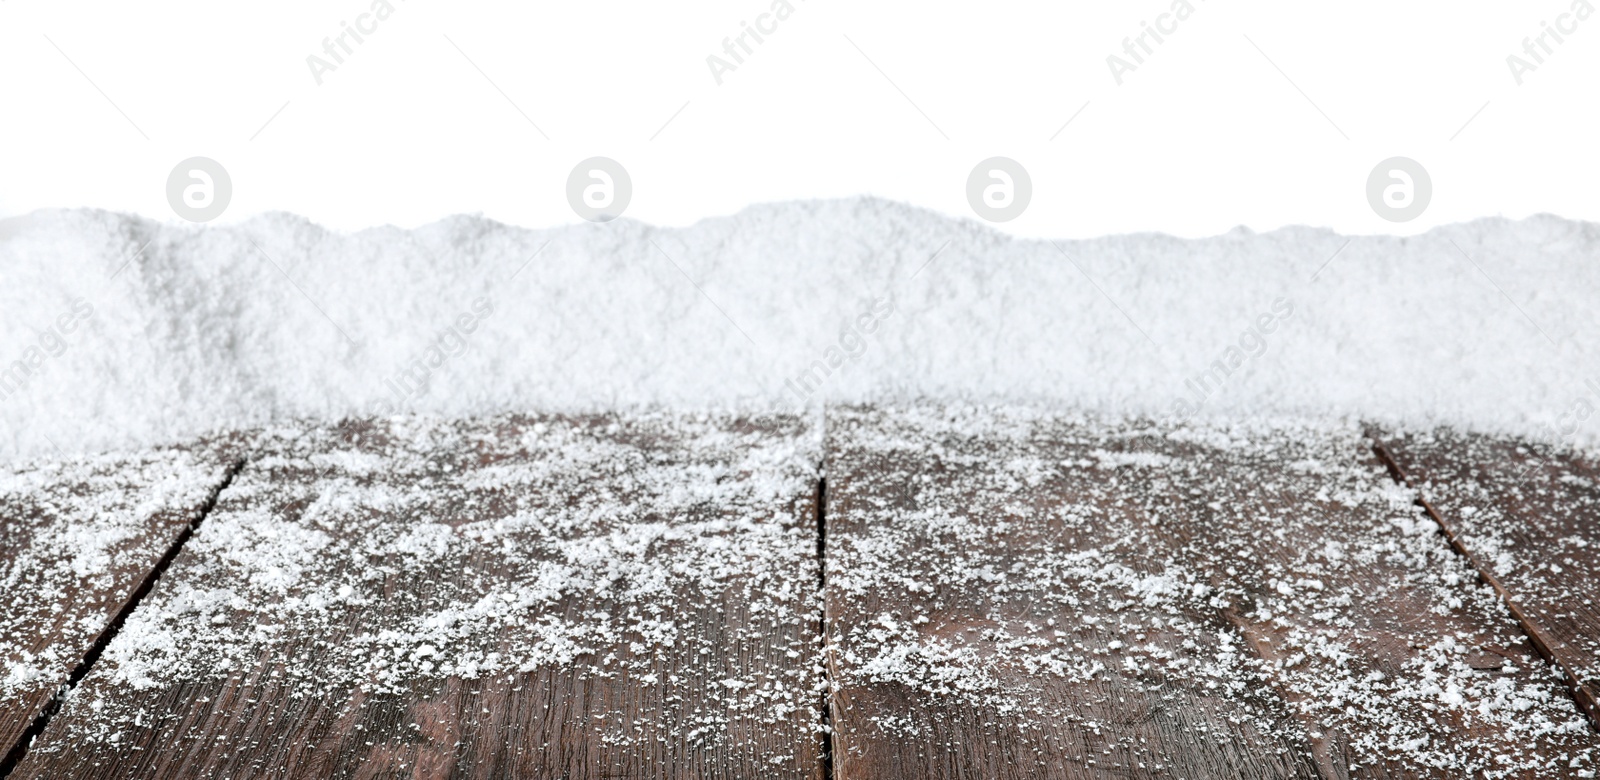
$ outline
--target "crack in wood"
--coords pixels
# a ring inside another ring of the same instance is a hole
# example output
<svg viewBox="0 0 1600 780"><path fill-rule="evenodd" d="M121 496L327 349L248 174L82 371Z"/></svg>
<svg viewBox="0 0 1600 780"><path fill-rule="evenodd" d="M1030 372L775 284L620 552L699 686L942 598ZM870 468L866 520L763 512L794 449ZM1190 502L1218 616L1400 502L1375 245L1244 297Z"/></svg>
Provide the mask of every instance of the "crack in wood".
<svg viewBox="0 0 1600 780"><path fill-rule="evenodd" d="M818 576L817 587L819 603L818 635L821 651L826 658L829 652L826 588L827 566L827 545L826 476L819 478L816 495ZM820 756L823 780L833 780L833 742L831 706L833 685L832 664L824 662L822 666L823 682L820 711L821 723L821 749Z"/></svg>
<svg viewBox="0 0 1600 780"><path fill-rule="evenodd" d="M71 690L85 678L129 618L215 507L221 495L229 486L245 464L245 459L239 458L229 465L222 479L199 508L191 522L187 524L130 596L123 606L97 637L93 644L45 707L41 709L29 727L0 763L0 780L7 779L26 756L34 739L43 733Z"/></svg>
<svg viewBox="0 0 1600 780"><path fill-rule="evenodd" d="M1374 453L1384 464L1392 478L1399 484L1416 491L1416 505L1422 508L1435 522L1452 549L1472 566L1480 578L1495 591L1541 658L1561 672L1561 678L1578 707L1588 718L1592 727L1600 731L1600 704L1593 690L1575 675L1573 670L1552 650L1554 642L1512 597L1510 591L1490 569L1479 561L1453 528L1427 498L1421 489L1399 463L1396 457L1374 432L1369 431L1368 436Z"/></svg>

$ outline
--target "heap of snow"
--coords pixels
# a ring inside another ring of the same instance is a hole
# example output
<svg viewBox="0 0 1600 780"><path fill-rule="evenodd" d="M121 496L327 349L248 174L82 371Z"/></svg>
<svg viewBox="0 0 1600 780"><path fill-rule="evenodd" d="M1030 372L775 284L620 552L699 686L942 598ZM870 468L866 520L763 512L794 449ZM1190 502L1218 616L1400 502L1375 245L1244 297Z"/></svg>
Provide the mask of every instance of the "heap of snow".
<svg viewBox="0 0 1600 780"><path fill-rule="evenodd" d="M200 228L96 211L44 211L0 223L0 456L172 441L212 429L290 418L329 418L407 411L457 416L532 409L561 411L635 407L771 409L841 401L957 399L1055 404L1114 414L1238 418L1268 413L1454 426L1591 445L1600 429L1589 413L1600 406L1599 226L1551 217L1479 220L1411 238L1346 236L1300 227L1189 240L1151 234L1056 242L1013 239L977 224L878 199L769 204L681 229L659 229L628 220L534 231L461 216L411 230L380 228L340 235L284 213Z"/></svg>

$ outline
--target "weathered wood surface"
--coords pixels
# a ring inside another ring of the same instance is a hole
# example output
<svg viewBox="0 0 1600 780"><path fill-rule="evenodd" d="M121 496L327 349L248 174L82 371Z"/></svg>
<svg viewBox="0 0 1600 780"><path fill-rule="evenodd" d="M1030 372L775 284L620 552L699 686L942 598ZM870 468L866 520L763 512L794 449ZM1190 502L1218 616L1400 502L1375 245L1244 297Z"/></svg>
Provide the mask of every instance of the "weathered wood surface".
<svg viewBox="0 0 1600 780"><path fill-rule="evenodd" d="M1263 674L1287 698L1312 739L1319 767L1326 777L1552 777L1593 770L1600 762L1600 739L1585 723L1494 590L1479 581L1470 563L1452 550L1432 519L1416 505L1414 492L1395 485L1356 426L1305 426L1278 424L1106 445L1128 458L1170 457L1139 489L1150 516L1181 530L1188 565L1211 573L1225 611L1263 662Z"/></svg>
<svg viewBox="0 0 1600 780"><path fill-rule="evenodd" d="M1456 542L1506 598L1545 653L1565 672L1578 702L1600 727L1600 461L1593 454L1507 439L1439 430L1388 435L1375 434L1400 471L1417 489Z"/></svg>
<svg viewBox="0 0 1600 780"><path fill-rule="evenodd" d="M188 448L163 448L136 453L26 461L0 470L0 772L21 752L26 733L180 538L224 480L231 466L226 455L214 446L198 445Z"/></svg>
<svg viewBox="0 0 1600 780"><path fill-rule="evenodd" d="M814 440L795 419L650 417L506 418L468 423L399 421L269 433L212 513L18 768L16 780L50 778L814 778L822 776Z"/></svg>
<svg viewBox="0 0 1600 780"><path fill-rule="evenodd" d="M1391 482L1354 429L1243 431L1169 430L1007 411L922 408L893 411L832 411L827 444L827 611L835 778L861 778L1564 777L1594 770L1597 740L1499 602L1412 504L1412 494Z"/></svg>

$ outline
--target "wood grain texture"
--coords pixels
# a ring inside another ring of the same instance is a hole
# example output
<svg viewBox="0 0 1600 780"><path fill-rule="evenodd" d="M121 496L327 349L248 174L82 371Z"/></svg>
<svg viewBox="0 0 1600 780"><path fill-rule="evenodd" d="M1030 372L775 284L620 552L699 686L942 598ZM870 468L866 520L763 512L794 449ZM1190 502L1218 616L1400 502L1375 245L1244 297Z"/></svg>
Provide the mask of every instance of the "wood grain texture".
<svg viewBox="0 0 1600 780"><path fill-rule="evenodd" d="M1169 437L1151 430L1143 439L1106 445L1126 458L1167 456L1172 459L1145 481L1139 502L1185 539L1185 561L1212 574L1218 595L1230 603L1223 610L1263 662L1263 674L1287 700L1311 737L1320 771L1328 777L1556 777L1595 771L1600 746L1495 591L1478 580L1469 562L1454 552L1408 489L1397 489L1357 427L1274 425Z"/></svg>
<svg viewBox="0 0 1600 780"><path fill-rule="evenodd" d="M1118 490L1115 474L1077 465L1092 452L1088 428L989 413L916 409L899 413L835 412L828 417L827 620L833 678L834 775L839 780L874 778L1317 777L1310 746L1284 702L1244 660L1247 652L1222 611L1194 601L1207 582L1175 559L1181 547L1128 500L1137 490Z"/></svg>
<svg viewBox="0 0 1600 780"><path fill-rule="evenodd" d="M918 407L893 411L847 410L829 415L827 623L837 778L1342 777L1563 777L1594 769L1596 741L1490 589L1483 587L1374 459L1359 431L1351 428L1238 430L1166 429L1012 410Z"/></svg>
<svg viewBox="0 0 1600 780"><path fill-rule="evenodd" d="M797 420L643 416L565 418L513 417L459 424L408 420L270 432L208 519L17 770L16 778L813 778L821 776L815 540L815 446Z"/></svg>
<svg viewBox="0 0 1600 780"><path fill-rule="evenodd" d="M115 621L224 480L231 464L224 447L197 444L189 447L154 449L137 453L26 461L0 471L0 767L22 750L25 733Z"/></svg>
<svg viewBox="0 0 1600 780"><path fill-rule="evenodd" d="M1536 443L1442 430L1375 435L1405 479L1414 485L1458 546L1471 558L1488 580L1501 590L1543 652L1565 672L1579 704L1600 728L1600 565L1600 461L1595 455Z"/></svg>

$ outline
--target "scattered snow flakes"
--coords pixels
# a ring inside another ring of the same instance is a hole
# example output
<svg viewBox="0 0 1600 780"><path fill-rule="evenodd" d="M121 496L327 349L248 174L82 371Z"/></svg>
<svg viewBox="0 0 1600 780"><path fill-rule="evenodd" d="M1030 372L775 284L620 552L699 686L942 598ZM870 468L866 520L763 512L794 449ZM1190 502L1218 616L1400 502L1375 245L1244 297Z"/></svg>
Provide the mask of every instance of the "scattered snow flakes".
<svg viewBox="0 0 1600 780"><path fill-rule="evenodd" d="M1286 421L1172 427L1035 409L921 406L830 411L826 440L794 418L648 414L443 421L418 418L268 428L255 434L253 459L42 738L18 778L48 777L52 761L101 761L174 749L218 777L338 752L387 768L509 760L562 772L592 754L619 765L713 755L759 777L815 769L825 668L835 670L835 751L861 761L983 763L1002 742L1008 759L1059 762L1111 772L1195 776L1222 766L1273 776L1335 776L1365 772L1494 777L1594 776L1600 749L1553 668L1534 655L1504 606L1413 504L1418 492L1391 484L1354 426ZM1592 517L1593 473L1560 464L1532 485L1462 482L1421 486L1474 511L1457 513L1491 559L1554 597L1572 596L1572 572L1593 571L1593 528L1554 528L1541 555L1513 532L1515 502L1548 501L1556 485ZM105 529L54 540L62 572L93 579L117 562L121 517L141 517L207 484L187 477L106 511ZM814 496L822 458L828 482L827 648L819 644ZM57 661L28 648L6 658L0 690L25 689ZM256 720L288 727L281 745L258 741ZM0 476L0 497L29 479L19 471ZM1552 620L1581 613L1570 598ZM315 738L293 730L296 723L318 723ZM156 473L188 471L156 458ZM596 753L563 749L580 740Z"/></svg>
<svg viewBox="0 0 1600 780"><path fill-rule="evenodd" d="M1533 626L1542 633L1557 662L1586 689L1589 701L1600 701L1600 577L1600 522L1600 458L1596 452L1441 430L1398 432L1386 442L1401 467L1415 480L1420 491L1477 561L1499 580ZM1600 709L1590 713L1600 721Z"/></svg>
<svg viewBox="0 0 1600 780"><path fill-rule="evenodd" d="M46 459L14 463L0 469L0 751L7 750L68 675L225 478L226 461L214 450L199 446L56 460Z"/></svg>
<svg viewBox="0 0 1600 780"><path fill-rule="evenodd" d="M294 713L290 724L341 723L318 749L352 751L371 761L416 750L418 735L450 756L538 756L553 776L571 772L584 752L548 752L550 740L586 743L614 763L666 760L662 751L698 751L749 776L774 776L774 760L798 774L815 763L819 714L815 577L816 438L795 418L646 414L581 417L509 417L449 422L413 418L267 429L256 436L254 457L35 749L40 763L98 751L150 750L180 756L190 720L216 705L211 729L226 735L252 733L252 718ZM256 761L308 762L307 755L279 745L255 756ZM176 690L215 691L215 705L197 705ZM563 724L557 734L531 727L548 719ZM339 715L346 701L368 714ZM213 757L210 772L230 765Z"/></svg>
<svg viewBox="0 0 1600 780"><path fill-rule="evenodd" d="M1277 766L1284 775L1338 776L1360 764L1452 776L1546 776L1594 770L1596 739L1548 667L1535 656L1506 609L1414 505L1415 492L1392 484L1355 426L1284 421L1220 428L1197 425L1176 429L1012 407L921 406L833 411L829 423L829 611L840 684L856 711L835 720L843 741L866 754L895 753L907 738L997 729L1006 745L1025 738L1051 760L1129 766L1212 761L1214 766ZM1021 463L1061 464L1041 480L1018 479ZM984 740L955 747L969 765L984 765Z"/></svg>

